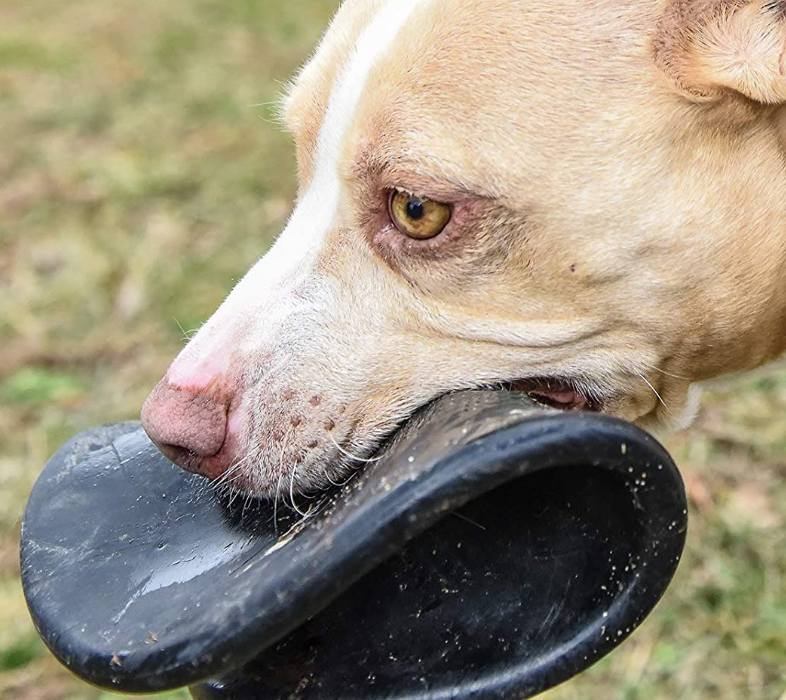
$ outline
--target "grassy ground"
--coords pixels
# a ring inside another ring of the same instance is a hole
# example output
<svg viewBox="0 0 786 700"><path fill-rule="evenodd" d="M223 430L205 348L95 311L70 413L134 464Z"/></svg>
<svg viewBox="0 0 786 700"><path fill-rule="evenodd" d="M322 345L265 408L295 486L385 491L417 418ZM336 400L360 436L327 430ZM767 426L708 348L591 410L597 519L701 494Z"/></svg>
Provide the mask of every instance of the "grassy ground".
<svg viewBox="0 0 786 700"><path fill-rule="evenodd" d="M335 7L333 0L116 0L112 1L0 0L0 497L0 700L93 700L110 697L71 678L45 653L28 620L18 583L17 526L27 493L47 456L70 434L99 422L134 418L144 397L182 343L183 329L194 329L219 302L231 284L267 246L287 215L293 192L291 147L270 122L270 102L297 64L306 56ZM692 431L668 440L687 474L693 504L689 549L677 581L658 610L630 642L582 678L547 695L550 700L700 700L786 700L786 370L774 368L749 379L728 382L707 396L703 416Z"/></svg>

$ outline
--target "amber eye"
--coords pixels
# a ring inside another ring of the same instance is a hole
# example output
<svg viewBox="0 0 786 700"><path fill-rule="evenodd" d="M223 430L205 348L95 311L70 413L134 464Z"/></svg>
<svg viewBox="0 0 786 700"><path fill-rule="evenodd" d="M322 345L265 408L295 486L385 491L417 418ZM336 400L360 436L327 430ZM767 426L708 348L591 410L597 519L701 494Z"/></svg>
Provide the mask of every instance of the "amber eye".
<svg viewBox="0 0 786 700"><path fill-rule="evenodd" d="M451 206L428 199L415 196L399 190L394 190L390 197L390 216L399 231L412 238L422 240L434 238L442 232L450 221L452 213Z"/></svg>

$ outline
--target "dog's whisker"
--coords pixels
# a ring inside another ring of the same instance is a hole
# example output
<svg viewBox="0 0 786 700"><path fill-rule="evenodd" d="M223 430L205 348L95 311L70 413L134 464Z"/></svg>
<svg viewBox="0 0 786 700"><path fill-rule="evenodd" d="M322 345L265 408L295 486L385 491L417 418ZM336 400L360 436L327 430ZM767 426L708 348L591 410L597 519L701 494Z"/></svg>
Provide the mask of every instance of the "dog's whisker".
<svg viewBox="0 0 786 700"><path fill-rule="evenodd" d="M277 516L278 506L280 495L281 484L283 476L283 472L280 472L275 493L274 502L273 522L275 535L278 539L278 531Z"/></svg>
<svg viewBox="0 0 786 700"><path fill-rule="evenodd" d="M337 482L332 479L329 472L326 472L325 476L327 480L332 486L340 488L341 487L346 484L346 480L345 482Z"/></svg>
<svg viewBox="0 0 786 700"><path fill-rule="evenodd" d="M240 494L240 490L234 488L233 484L227 484L229 491L229 500L228 504L230 508L231 507L239 494Z"/></svg>
<svg viewBox="0 0 786 700"><path fill-rule="evenodd" d="M261 451L261 447L258 446L242 458L238 460L223 474L213 483L216 487L228 481L235 481L240 475L238 472L247 464L251 462L257 458Z"/></svg>
<svg viewBox="0 0 786 700"><path fill-rule="evenodd" d="M233 477L240 469L242 467L245 460L241 460L231 467L225 472L213 483L214 487L218 487L230 480L230 477Z"/></svg>
<svg viewBox="0 0 786 700"><path fill-rule="evenodd" d="M306 519L312 518L319 514L322 509L329 499L323 497L323 498L315 503L311 504L307 512Z"/></svg>
<svg viewBox="0 0 786 700"><path fill-rule="evenodd" d="M186 342L190 341L192 337L197 333L197 329L190 331L186 331L182 325L177 318L173 317L174 322L175 322L182 333L182 341Z"/></svg>
<svg viewBox="0 0 786 700"><path fill-rule="evenodd" d="M227 487L233 488L234 486L237 482L242 476L243 475L239 473L237 474L236 474L231 478L227 480L223 485L222 483L222 487Z"/></svg>
<svg viewBox="0 0 786 700"><path fill-rule="evenodd" d="M687 381L691 381L689 377L671 373L661 368L646 362L642 361L641 363L651 369L661 373L667 376L678 379Z"/></svg>
<svg viewBox="0 0 786 700"><path fill-rule="evenodd" d="M204 495L206 491L209 486L205 479L196 474L192 474L191 479L191 487L196 490L196 498L199 499Z"/></svg>
<svg viewBox="0 0 786 700"><path fill-rule="evenodd" d="M332 480L329 474L326 474L326 477L331 484L336 487L341 488L345 486L360 473L359 469L350 465L346 465L352 470L350 474L347 479L342 482L336 482Z"/></svg>
<svg viewBox="0 0 786 700"><path fill-rule="evenodd" d="M247 492L244 502L243 507L241 513L241 519L245 519L246 511L251 504L254 500L253 494Z"/></svg>
<svg viewBox="0 0 786 700"><path fill-rule="evenodd" d="M660 394L651 383L644 375L639 372L635 372L642 380L651 390L655 395L662 406L668 411L671 411Z"/></svg>
<svg viewBox="0 0 786 700"><path fill-rule="evenodd" d="M294 495L294 486L295 478L297 470L298 463L296 462L292 465L290 477L289 493L292 509L299 515L304 518L307 517L307 513L302 512L298 507L295 500Z"/></svg>
<svg viewBox="0 0 786 700"><path fill-rule="evenodd" d="M182 340L188 340L188 336L184 328L177 318L173 316L173 319L183 335Z"/></svg>
<svg viewBox="0 0 786 700"><path fill-rule="evenodd" d="M297 470L298 462L294 462L291 467L290 472L289 495L292 508L296 513L302 517L306 517L306 514L301 511L297 506L294 496L294 487ZM279 466L279 474L283 476L284 470L284 462L286 453L286 449L290 438L293 432L293 428L289 428L281 442Z"/></svg>
<svg viewBox="0 0 786 700"><path fill-rule="evenodd" d="M254 459L257 455L258 451L254 450L242 458L235 461L232 465L223 476L228 476L234 474L244 466L250 461Z"/></svg>
<svg viewBox="0 0 786 700"><path fill-rule="evenodd" d="M347 458L357 462L368 463L372 463L380 461L382 459L381 457L369 458L364 458L358 457L352 454L341 447L332 435L328 434L329 438L336 448Z"/></svg>

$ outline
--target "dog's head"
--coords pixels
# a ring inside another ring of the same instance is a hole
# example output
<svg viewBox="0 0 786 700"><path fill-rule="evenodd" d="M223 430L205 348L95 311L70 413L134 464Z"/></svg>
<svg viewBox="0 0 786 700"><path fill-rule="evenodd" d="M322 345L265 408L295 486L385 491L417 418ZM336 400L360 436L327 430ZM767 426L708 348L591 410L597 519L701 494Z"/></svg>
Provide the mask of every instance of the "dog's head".
<svg viewBox="0 0 786 700"><path fill-rule="evenodd" d="M143 421L151 437L180 465L264 496L283 484L305 491L321 487L362 463L393 428L425 402L452 390L493 385L528 391L564 409L600 410L631 419L679 425L692 410L692 384L723 371L745 369L780 352L783 337L785 184L779 105L786 96L784 3L707 0L579 0L347 0L286 99L283 119L296 140L300 194L290 222L270 252L252 269L176 360L144 406Z"/></svg>

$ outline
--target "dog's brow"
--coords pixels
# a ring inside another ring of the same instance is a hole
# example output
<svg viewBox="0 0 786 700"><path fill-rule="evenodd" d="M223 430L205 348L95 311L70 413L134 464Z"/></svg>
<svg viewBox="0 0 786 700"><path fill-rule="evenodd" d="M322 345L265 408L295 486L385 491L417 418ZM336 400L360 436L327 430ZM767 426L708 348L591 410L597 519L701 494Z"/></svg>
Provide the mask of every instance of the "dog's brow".
<svg viewBox="0 0 786 700"><path fill-rule="evenodd" d="M474 178L457 162L452 161L448 155L443 153L435 154L430 151L414 152L411 148L400 152L389 148L379 149L372 145L355 161L350 175L355 179L364 178L371 172L383 188L403 187L422 194L450 199L457 196L468 195L493 200L501 198L501 192Z"/></svg>
<svg viewBox="0 0 786 700"><path fill-rule="evenodd" d="M350 58L340 70L332 88L326 112L320 129L316 147L314 175L306 192L290 220L288 231L301 238L306 249L315 250L320 248L338 210L341 194L339 164L345 139L350 129L371 70L386 53L415 9L430 0L387 0L358 38ZM324 224L318 230L313 224L318 220ZM309 233L305 235L296 235L298 231Z"/></svg>
<svg viewBox="0 0 786 700"><path fill-rule="evenodd" d="M271 258L280 259L280 269L300 268L305 270L309 261L320 250L335 219L340 205L342 183L339 171L339 165L346 136L349 132L371 71L394 44L399 33L415 10L431 0L387 0L360 34L347 62L340 68L331 90L326 111L317 137L314 172L309 185L292 215L286 229L270 252Z"/></svg>
<svg viewBox="0 0 786 700"><path fill-rule="evenodd" d="M403 26L416 7L429 0L388 0L361 34L355 46L352 56L340 72L333 86L317 143L317 166L313 186L317 187L326 185L327 181L336 179L338 162L344 139L350 127L371 70L392 45Z"/></svg>

